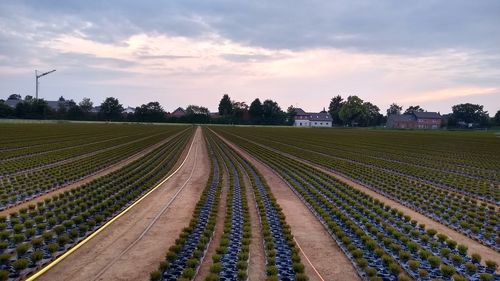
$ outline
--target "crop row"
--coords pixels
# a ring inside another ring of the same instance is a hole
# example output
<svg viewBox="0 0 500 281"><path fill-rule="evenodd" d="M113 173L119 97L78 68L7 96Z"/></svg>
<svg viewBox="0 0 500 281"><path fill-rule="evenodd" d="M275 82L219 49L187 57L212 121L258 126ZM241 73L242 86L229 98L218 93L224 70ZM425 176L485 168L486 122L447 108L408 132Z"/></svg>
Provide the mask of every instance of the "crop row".
<svg viewBox="0 0 500 281"><path fill-rule="evenodd" d="M360 152L344 152L334 148L314 145L309 145L303 144L299 145L295 144L294 145L279 143L276 146L288 146L294 149L302 149L309 152L321 155L341 161L348 161L364 167L372 168L390 174L394 174L403 176L439 187L471 196L475 197L481 200L488 201L497 204L500 202L500 191L494 186L499 184L498 180L490 180L454 172L448 172L444 169L445 165L441 163L442 169L423 167L409 163L398 161L392 161L378 157L377 158L368 156ZM499 173L491 173L495 176Z"/></svg>
<svg viewBox="0 0 500 281"><path fill-rule="evenodd" d="M11 214L9 218L0 217L0 280L16 279L35 270L67 250L90 234L150 189L168 173L176 163L193 132L186 131L172 139L155 150L121 169L110 174L92 181L77 188L52 197Z"/></svg>
<svg viewBox="0 0 500 281"><path fill-rule="evenodd" d="M70 146L83 140L100 138L104 139L116 136L126 136L130 134L141 133L156 133L165 129L160 126L123 124L69 124L0 124L0 130L2 133L0 136L0 149L2 156L6 155L8 158L31 154L45 151L49 151L55 148Z"/></svg>
<svg viewBox="0 0 500 281"><path fill-rule="evenodd" d="M314 134L310 139L302 139L301 142L308 146L318 147L319 149L328 148L340 153L347 153L360 154L372 158L381 159L398 163L402 163L423 168L437 169L443 173L451 173L468 175L468 176L494 180L500 180L500 176L495 169L493 163L497 163L498 159L492 159L491 152L492 147L489 139L484 140L480 138L474 141L472 145L476 148L480 145L486 146L485 153L480 153L475 149L473 154L462 157L459 154L465 145L463 139L453 139L454 144L446 143L445 151L440 152L434 145L434 143L442 143L446 136L441 135L437 136L417 134L411 135L411 138L400 138L400 134L406 134L398 131L397 136L391 136L389 132L376 132L367 131L357 132L341 131L340 134L335 131L331 132L314 131L307 134ZM453 150L455 142L461 145L460 150ZM480 167L489 163L493 164L486 167ZM297 131L289 133L297 135Z"/></svg>
<svg viewBox="0 0 500 281"><path fill-rule="evenodd" d="M13 150L5 151L1 151L0 159L0 163L6 162L11 160L31 157L35 155L39 155L44 154L51 153L81 146L108 141L112 139L116 139L123 138L127 136L127 134L120 135L113 132L111 133L103 134L96 136L89 136L67 139L69 140L62 140L57 143L43 145L39 145L34 147L29 147L22 149Z"/></svg>
<svg viewBox="0 0 500 281"><path fill-rule="evenodd" d="M71 161L79 160L87 157L91 157L96 154L103 152L107 150L111 150L129 144L142 141L142 140L153 137L148 133L130 135L125 138L111 139L97 143L90 143L61 150L57 150L50 153L45 153L26 157L3 161L0 166L0 176L6 176L50 167L59 165ZM168 134L168 131L155 134L156 135L164 135Z"/></svg>
<svg viewBox="0 0 500 281"><path fill-rule="evenodd" d="M247 161L237 154L221 140L218 140L221 146L243 169L250 180L257 205L262 231L266 260L266 273L269 280L309 280L304 271L304 266L301 261L299 251L292 234L290 226L286 222L286 218L266 182L257 170Z"/></svg>
<svg viewBox="0 0 500 281"><path fill-rule="evenodd" d="M52 126L44 129L52 134L49 138L44 140L42 133L37 131L30 131L30 127L25 128L26 124L22 124L18 126L21 130L20 132L14 131L10 129L6 129L5 134L16 141L14 143L23 143L18 139L24 136L29 136L29 140L33 143L30 146L18 148L7 148L5 143L0 143L0 162L16 159L31 157L37 155L51 153L81 146L122 138L133 135L144 135L148 134L152 135L167 130L171 130L173 126L128 125L72 124L69 128L64 126Z"/></svg>
<svg viewBox="0 0 500 281"><path fill-rule="evenodd" d="M204 259L206 254L206 250L213 236L221 191L221 182L222 176L220 164L221 160L216 154L211 144L207 142L208 143L211 167L210 175L200 199L196 205L189 226L183 229L178 239L175 240L175 245L171 246L166 254L166 260L160 263L159 269L151 273L151 281L163 280L174 281L183 278L190 280L194 277L201 263Z"/></svg>
<svg viewBox="0 0 500 281"><path fill-rule="evenodd" d="M217 142L213 141L212 136L208 136L212 141L214 146L217 146L220 153L228 170L229 178L229 188L226 201L226 213L224 223L224 228L222 236L216 252L212 257L213 264L210 269L211 273L206 279L208 281L214 280L229 281L239 280L243 281L248 279L248 269L249 249L251 238L251 230L246 191L243 180L243 175L241 170L234 161L220 146Z"/></svg>
<svg viewBox="0 0 500 281"><path fill-rule="evenodd" d="M282 151L294 156L331 169L362 184L419 212L434 219L494 249L500 249L500 226L498 210L492 206L488 206L484 203L480 204L475 200L466 196L459 194L396 174L388 173L372 167L360 166L354 162L341 160L318 153L288 146L279 146L266 143L266 148L277 151ZM242 139L235 135L227 133L226 135L237 141ZM253 139L249 136L245 135L245 139ZM265 141L258 141L259 146Z"/></svg>
<svg viewBox="0 0 500 281"><path fill-rule="evenodd" d="M385 205L381 202L321 172L307 166L297 161L238 138L233 138L234 141L278 172L313 211L329 230L333 237L344 250L364 277L375 280L381 278L387 280L405 279L409 277L416 279L429 280L435 278L461 280L477 280L481 279L492 280L495 267L494 262L488 261L489 269L479 264L480 257L476 255L467 256L467 246L461 245L432 229L426 229L398 210Z"/></svg>
<svg viewBox="0 0 500 281"><path fill-rule="evenodd" d="M0 209L4 209L20 203L24 202L51 191L68 185L83 178L96 173L101 170L142 150L147 147L159 142L179 131L180 129L173 131L169 131L163 134L151 137L138 142L134 142L105 151L84 159L68 162L63 165L53 166L49 168L22 174L4 177L0 179Z"/></svg>
<svg viewBox="0 0 500 281"><path fill-rule="evenodd" d="M344 135L333 132L331 136L313 130L309 131L299 130L289 131L280 128L280 134L264 129L254 129L260 130L258 135L252 130L241 128L233 128L230 130L241 136L250 137L268 145L282 149L304 149L308 152L333 157L340 161L351 161L386 172L390 171L454 190L476 196L481 199L491 201L496 203L500 202L500 192L498 188L500 174L496 168L484 169L470 169L470 173L466 167L471 166L473 161L467 162L463 160L459 161L460 164L451 164L445 160L454 154L452 150L447 157L441 155L437 156L431 152L416 154L410 149L397 149L397 144L391 144L392 152L382 149L378 150L380 146L377 142L377 138L370 143L360 143L356 140L363 137L363 132L342 143L338 142L337 138L345 139ZM497 163L491 153L482 157L481 163L488 162ZM432 140L439 143L439 137ZM419 135L415 135L415 139L419 139ZM312 133L314 141L310 140ZM495 150L494 145L490 150ZM391 141L387 138L386 142Z"/></svg>

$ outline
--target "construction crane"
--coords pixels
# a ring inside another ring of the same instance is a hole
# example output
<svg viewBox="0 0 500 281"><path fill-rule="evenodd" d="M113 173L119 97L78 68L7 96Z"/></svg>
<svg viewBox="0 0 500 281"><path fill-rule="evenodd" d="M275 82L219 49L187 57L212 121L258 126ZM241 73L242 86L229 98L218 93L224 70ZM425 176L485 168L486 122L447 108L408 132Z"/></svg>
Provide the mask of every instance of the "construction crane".
<svg viewBox="0 0 500 281"><path fill-rule="evenodd" d="M39 78L40 78L51 73L56 71L55 69L53 70L39 74L38 75L38 70L35 70L36 82L36 99L38 99L39 80Z"/></svg>

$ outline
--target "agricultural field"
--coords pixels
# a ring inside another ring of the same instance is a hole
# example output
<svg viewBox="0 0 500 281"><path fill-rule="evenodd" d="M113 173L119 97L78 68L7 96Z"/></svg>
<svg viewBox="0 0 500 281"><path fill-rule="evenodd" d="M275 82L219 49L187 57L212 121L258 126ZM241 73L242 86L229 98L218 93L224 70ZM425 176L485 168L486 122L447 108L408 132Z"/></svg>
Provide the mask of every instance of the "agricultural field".
<svg viewBox="0 0 500 281"><path fill-rule="evenodd" d="M150 280L154 281L193 280L298 280L354 280L499 280L500 246L499 206L500 202L500 139L488 133L246 127L125 124L28 124L0 124L0 280Z"/></svg>

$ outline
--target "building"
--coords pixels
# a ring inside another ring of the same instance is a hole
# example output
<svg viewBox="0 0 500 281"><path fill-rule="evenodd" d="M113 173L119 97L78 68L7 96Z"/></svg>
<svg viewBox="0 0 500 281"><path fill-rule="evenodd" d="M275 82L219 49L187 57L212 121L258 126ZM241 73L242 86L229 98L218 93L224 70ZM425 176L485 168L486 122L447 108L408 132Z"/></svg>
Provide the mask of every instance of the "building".
<svg viewBox="0 0 500 281"><path fill-rule="evenodd" d="M127 114L134 114L135 112L135 108L129 106L123 110L122 113Z"/></svg>
<svg viewBox="0 0 500 281"><path fill-rule="evenodd" d="M299 127L331 127L332 125L332 119L329 113L325 111L323 111L319 113L307 113L303 110L299 108L295 109L296 114L294 124L294 126Z"/></svg>
<svg viewBox="0 0 500 281"><path fill-rule="evenodd" d="M177 109L173 111L170 115L172 117L178 118L183 117L186 113L184 109L180 107L177 108Z"/></svg>
<svg viewBox="0 0 500 281"><path fill-rule="evenodd" d="M435 112L416 112L411 114L393 115L389 115L386 126L390 128L405 129L437 129L441 127L442 118L440 114Z"/></svg>

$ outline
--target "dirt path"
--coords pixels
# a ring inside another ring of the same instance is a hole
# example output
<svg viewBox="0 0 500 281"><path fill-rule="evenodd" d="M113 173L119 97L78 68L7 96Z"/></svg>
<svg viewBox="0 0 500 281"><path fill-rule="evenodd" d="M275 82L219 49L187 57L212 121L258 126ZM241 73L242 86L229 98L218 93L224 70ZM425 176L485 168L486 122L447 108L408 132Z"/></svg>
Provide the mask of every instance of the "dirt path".
<svg viewBox="0 0 500 281"><path fill-rule="evenodd" d="M164 260L167 251L181 232L182 228L188 226L194 207L199 199L208 179L210 169L209 158L202 134L201 129L198 128L194 138L193 150L188 156L185 165L174 176L122 217L98 235L39 278L38 280L149 280L149 273L157 269L160 262ZM161 213L179 189L184 187L165 212ZM155 216L161 214L156 222L151 225ZM150 227L149 231L144 231Z"/></svg>
<svg viewBox="0 0 500 281"><path fill-rule="evenodd" d="M248 153L232 143L221 137L227 144L257 168L264 178L270 187L279 204L282 208L285 215L287 223L291 226L292 232L297 242L309 259L324 280L333 281L340 281L361 280L351 263L321 224L317 219L279 176L272 170ZM306 273L312 281L321 281L311 265L307 262L305 257L302 254L302 260L305 266Z"/></svg>
<svg viewBox="0 0 500 281"><path fill-rule="evenodd" d="M265 280L266 278L265 255L263 242L262 227L260 221L255 198L252 186L249 178L246 172L244 178L244 183L246 187L246 192L249 211L252 235L251 239L249 260L248 275L250 281L259 280Z"/></svg>
<svg viewBox="0 0 500 281"><path fill-rule="evenodd" d="M405 214L410 216L420 224L425 224L427 228L432 228L456 241L457 243L467 245L469 249L468 254L477 253L482 256L482 264L484 265L485 260L492 260L500 264L500 254L494 250L440 223L412 209L405 206L398 202L387 197L346 177L320 165L316 164L310 162L282 152L270 148L275 152L287 157L291 158L302 163L319 170L329 175L334 177L340 181L345 183L383 202L387 205L393 208L396 208Z"/></svg>
<svg viewBox="0 0 500 281"><path fill-rule="evenodd" d="M46 199L67 191L71 190L80 186L81 185L88 183L100 177L105 176L111 173L120 169L138 159L151 152L162 145L178 135L178 133L161 141L137 153L132 155L127 158L120 161L90 175L63 187L54 190L37 197L33 199L14 206L0 211L0 216L8 216L11 212L16 212L23 208L28 208L29 205L34 204L38 202L42 202Z"/></svg>
<svg viewBox="0 0 500 281"><path fill-rule="evenodd" d="M217 215L216 224L212 240L209 245L204 259L194 280L195 281L203 281L207 277L210 272L210 268L213 264L212 257L215 253L216 250L219 245L221 237L223 233L224 227L224 223L226 212L226 200L229 187L229 181L226 168L222 170L224 170L223 177L223 183L220 202Z"/></svg>

